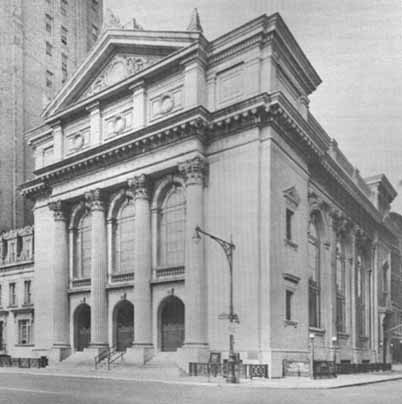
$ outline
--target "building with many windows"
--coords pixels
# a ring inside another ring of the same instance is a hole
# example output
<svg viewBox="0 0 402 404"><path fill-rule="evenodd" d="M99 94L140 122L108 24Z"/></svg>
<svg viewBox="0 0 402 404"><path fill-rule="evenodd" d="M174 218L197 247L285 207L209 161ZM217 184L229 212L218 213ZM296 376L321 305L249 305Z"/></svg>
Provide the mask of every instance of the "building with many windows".
<svg viewBox="0 0 402 404"><path fill-rule="evenodd" d="M107 347L125 351L125 361L142 364L167 352L185 369L189 362L205 362L213 351L228 355L230 333L234 333L235 349L245 363L268 363L271 377L283 376L288 363L304 364L309 361L312 343L316 359L330 360L336 347L337 361L364 362L390 361L391 325L400 323L400 250L397 227L389 217L390 205L397 192L383 175L364 180L309 111L309 96L322 81L279 15L262 16L214 40L205 39L196 13L187 31L151 31L115 26L104 33L93 50L45 111L43 126L30 133L29 142L35 154L35 178L22 186L22 193L35 202L34 326L21 323L21 341L33 330L35 347L31 355L50 355L55 360L73 361L92 357ZM195 237L196 226L209 233L233 241L233 288L234 310L240 321L233 329L228 327L230 280L225 254L213 239Z"/></svg>
<svg viewBox="0 0 402 404"><path fill-rule="evenodd" d="M1 62L0 77L0 159L1 163L0 180L0 231L6 231L32 223L31 205L27 205L16 188L31 177L33 168L32 151L25 145L24 132L39 125L41 121L40 114L44 107L63 85L86 55L95 42L102 26L103 0L1 0L0 5L0 58Z"/></svg>

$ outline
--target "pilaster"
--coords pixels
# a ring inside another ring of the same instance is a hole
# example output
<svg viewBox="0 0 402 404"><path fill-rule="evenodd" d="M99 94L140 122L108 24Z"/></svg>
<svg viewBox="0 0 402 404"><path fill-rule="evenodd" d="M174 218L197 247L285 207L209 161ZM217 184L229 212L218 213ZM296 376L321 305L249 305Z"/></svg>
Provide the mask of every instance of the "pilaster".
<svg viewBox="0 0 402 404"><path fill-rule="evenodd" d="M201 58L194 58L186 62L185 61L184 76L184 87L185 97L184 104L185 108L191 108L199 105L206 106L207 94L206 78L205 69L205 64Z"/></svg>
<svg viewBox="0 0 402 404"><path fill-rule="evenodd" d="M63 132L62 126L60 121L55 122L52 127L53 131L53 140L54 160L56 161L60 161L63 157L64 150L63 149L63 145L64 141Z"/></svg>
<svg viewBox="0 0 402 404"><path fill-rule="evenodd" d="M86 107L89 112L90 126L90 144L94 146L100 144L102 141L102 125L101 118L100 103L96 102Z"/></svg>
<svg viewBox="0 0 402 404"><path fill-rule="evenodd" d="M137 83L129 88L133 91L133 129L140 129L144 127L146 123L146 94L145 83L143 82Z"/></svg>

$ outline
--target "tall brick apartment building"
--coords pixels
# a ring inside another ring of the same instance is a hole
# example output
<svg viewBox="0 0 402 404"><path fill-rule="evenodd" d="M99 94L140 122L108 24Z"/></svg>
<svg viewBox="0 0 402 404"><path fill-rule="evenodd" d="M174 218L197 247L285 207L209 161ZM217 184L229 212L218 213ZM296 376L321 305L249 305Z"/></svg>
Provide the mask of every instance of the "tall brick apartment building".
<svg viewBox="0 0 402 404"><path fill-rule="evenodd" d="M90 0L86 1L76 0L1 0L0 5L0 178L0 231L29 224L32 220L30 210L16 190L17 186L27 180L32 170L32 161L31 152L25 146L23 133L39 124L40 114L44 107L62 86L84 57L97 39L102 23L103 0Z"/></svg>

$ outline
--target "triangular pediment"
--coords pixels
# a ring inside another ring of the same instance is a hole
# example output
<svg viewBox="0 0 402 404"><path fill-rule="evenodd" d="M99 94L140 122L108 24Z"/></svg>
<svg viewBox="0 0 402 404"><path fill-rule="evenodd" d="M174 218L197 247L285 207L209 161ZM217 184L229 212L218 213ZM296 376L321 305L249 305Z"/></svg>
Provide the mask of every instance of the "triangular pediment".
<svg viewBox="0 0 402 404"><path fill-rule="evenodd" d="M176 32L121 30L111 30L105 32L97 44L85 60L55 97L45 109L42 116L46 119L86 99L95 100L97 94L103 93L107 89L138 75L148 68L161 62L170 55L187 47L199 39L199 33L189 32Z"/></svg>

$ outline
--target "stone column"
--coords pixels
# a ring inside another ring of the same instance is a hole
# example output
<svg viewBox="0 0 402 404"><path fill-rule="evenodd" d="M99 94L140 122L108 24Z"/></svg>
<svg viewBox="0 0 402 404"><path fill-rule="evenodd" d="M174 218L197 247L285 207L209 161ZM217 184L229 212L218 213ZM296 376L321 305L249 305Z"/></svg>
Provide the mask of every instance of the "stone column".
<svg viewBox="0 0 402 404"><path fill-rule="evenodd" d="M108 346L107 306L106 292L105 288L106 284L107 262L106 235L106 229L104 205L101 196L101 191L98 189L86 195L86 198L89 204L91 212L91 337L90 348L100 349Z"/></svg>
<svg viewBox="0 0 402 404"><path fill-rule="evenodd" d="M204 184L205 160L201 157L196 157L185 162L178 167L185 178L186 194L185 259L185 343L183 349L186 354L186 360L198 362L205 361L207 352L207 304L206 299L207 293L206 289L207 285L206 278L207 274L204 259L204 237L199 240L194 240L193 236L197 225L204 229L204 214L203 210L204 198L203 192Z"/></svg>
<svg viewBox="0 0 402 404"><path fill-rule="evenodd" d="M52 347L51 360L58 362L64 359L71 354L71 348L69 340L69 322L68 295L67 295L69 271L68 264L68 236L66 224L66 218L63 209L63 205L61 201L49 203L49 208L54 212L53 252L52 264L53 274L52 303L53 315L53 342Z"/></svg>
<svg viewBox="0 0 402 404"><path fill-rule="evenodd" d="M133 187L134 191L135 207L135 239L134 243L135 257L134 267L135 273L134 306L134 338L133 347L129 349L125 356L125 361L127 361L139 364L143 364L153 357L152 331L152 310L151 287L150 283L151 277L152 254L151 249L151 220L150 207L147 176L141 175L128 182L129 186Z"/></svg>

